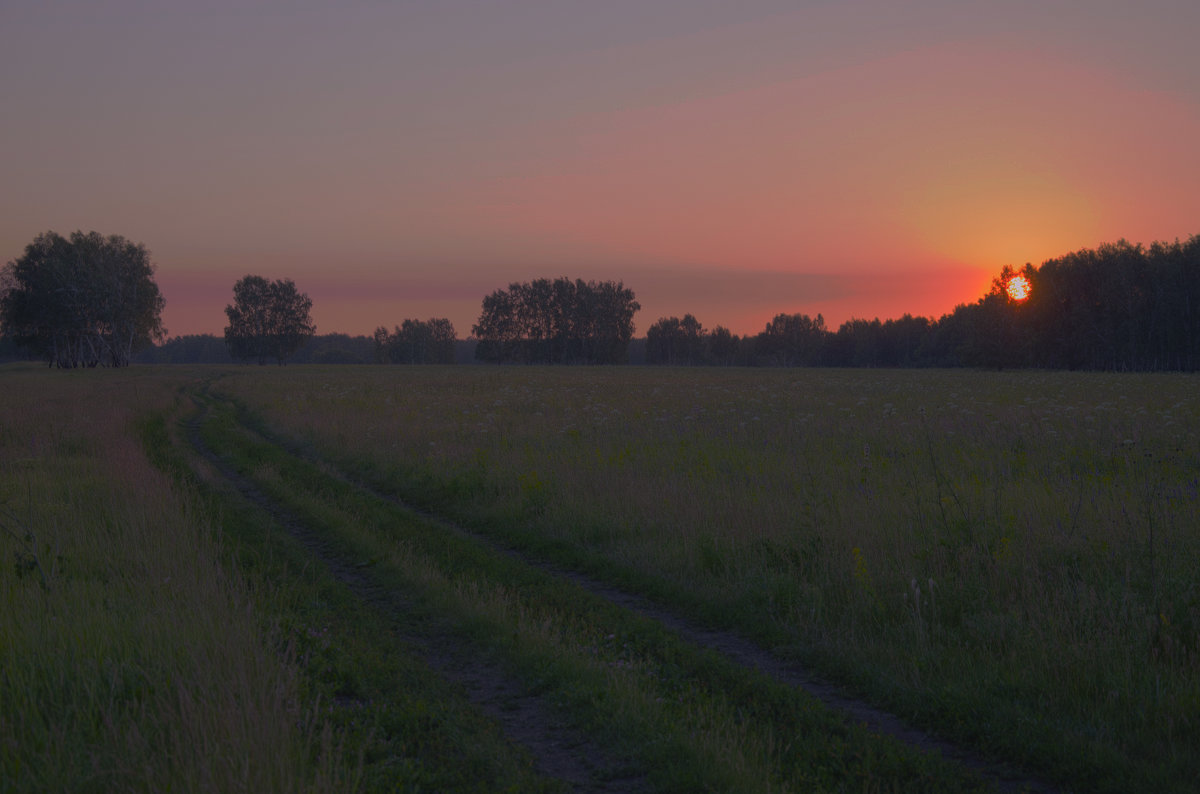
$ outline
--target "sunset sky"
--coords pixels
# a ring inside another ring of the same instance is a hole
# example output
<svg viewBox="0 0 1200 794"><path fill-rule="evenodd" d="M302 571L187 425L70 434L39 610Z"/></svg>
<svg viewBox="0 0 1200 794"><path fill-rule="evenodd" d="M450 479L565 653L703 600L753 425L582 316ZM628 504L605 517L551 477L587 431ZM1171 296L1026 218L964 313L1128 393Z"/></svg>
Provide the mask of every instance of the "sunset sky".
<svg viewBox="0 0 1200 794"><path fill-rule="evenodd" d="M691 312L704 324L755 334L778 312L822 313L832 328L852 317L938 316L981 296L996 271L1122 238L1145 243L1200 234L1200 3L1195 0L983 2L810 2L699 0L229 2L0 0L0 262L15 259L40 231L94 230L143 242L153 254L170 334L222 333L233 282L247 273L292 280L313 298L317 332L365 333L412 318L449 317L464 338L490 291L542 276L624 281L640 301L638 336L660 317Z"/></svg>

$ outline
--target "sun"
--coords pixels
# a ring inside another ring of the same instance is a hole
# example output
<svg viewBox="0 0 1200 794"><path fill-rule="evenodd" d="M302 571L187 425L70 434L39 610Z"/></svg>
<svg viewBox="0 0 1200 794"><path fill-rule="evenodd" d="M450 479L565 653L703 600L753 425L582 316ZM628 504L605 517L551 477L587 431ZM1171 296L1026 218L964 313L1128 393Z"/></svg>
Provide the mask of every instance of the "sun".
<svg viewBox="0 0 1200 794"><path fill-rule="evenodd" d="M1029 281L1025 276L1017 275L1012 278L1007 282L1006 291L1010 299L1019 302L1023 301L1029 297L1031 286Z"/></svg>

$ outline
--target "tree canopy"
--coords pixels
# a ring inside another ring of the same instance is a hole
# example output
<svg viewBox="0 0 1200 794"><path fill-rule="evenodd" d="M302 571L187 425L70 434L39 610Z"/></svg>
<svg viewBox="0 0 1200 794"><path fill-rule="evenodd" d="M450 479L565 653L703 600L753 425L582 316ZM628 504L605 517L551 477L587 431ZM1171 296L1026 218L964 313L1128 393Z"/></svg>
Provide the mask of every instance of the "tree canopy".
<svg viewBox="0 0 1200 794"><path fill-rule="evenodd" d="M632 291L619 282L586 282L563 277L555 280L539 279L532 282L511 284L508 290L498 290L484 298L480 320L473 328L473 335L479 340L475 356L482 361L532 363L625 363L633 330L633 315L641 308Z"/></svg>
<svg viewBox="0 0 1200 794"><path fill-rule="evenodd" d="M994 281L990 292L971 307L959 307L971 319L962 352L965 362L998 367L1031 367L1124 370L1200 370L1200 235L1183 242L1156 242L1147 248L1122 240L1093 249L1084 249L1044 262L1039 268L1027 263L1020 271L1005 267ZM1010 279L1019 275L1028 282L1028 297L1017 301L1005 291Z"/></svg>
<svg viewBox="0 0 1200 794"><path fill-rule="evenodd" d="M231 356L240 361L255 360L261 365L273 360L282 365L315 334L316 328L310 316L312 301L307 295L298 291L293 281L289 279L270 281L261 276L247 275L234 285L234 303L224 309L230 324L225 329L225 341Z"/></svg>
<svg viewBox="0 0 1200 794"><path fill-rule="evenodd" d="M821 363L821 358L827 335L824 319L820 314L814 319L805 314L777 314L767 325L756 341L759 355L768 362L785 366L810 365Z"/></svg>
<svg viewBox="0 0 1200 794"><path fill-rule="evenodd" d="M37 236L19 259L8 263L0 273L0 328L5 336L57 367L128 366L133 352L166 336L160 318L165 301L153 279L154 267L145 246L116 235L106 237L96 232L75 231L68 239L50 230Z"/></svg>
<svg viewBox="0 0 1200 794"><path fill-rule="evenodd" d="M692 314L686 314L682 319L675 317L661 318L648 328L646 340L646 362L652 364L681 365L694 365L707 363L705 352L707 334L698 320Z"/></svg>
<svg viewBox="0 0 1200 794"><path fill-rule="evenodd" d="M456 355L456 333L452 322L445 318L432 318L427 321L406 319L390 333L382 325L374 331L375 356L377 363L424 364L454 364Z"/></svg>

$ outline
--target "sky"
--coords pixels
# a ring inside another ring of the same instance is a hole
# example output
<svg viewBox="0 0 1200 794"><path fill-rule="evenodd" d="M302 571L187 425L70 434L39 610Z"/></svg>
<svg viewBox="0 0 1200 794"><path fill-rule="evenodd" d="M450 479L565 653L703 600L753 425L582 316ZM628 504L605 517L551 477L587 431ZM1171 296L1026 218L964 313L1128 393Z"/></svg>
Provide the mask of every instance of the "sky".
<svg viewBox="0 0 1200 794"><path fill-rule="evenodd" d="M40 232L100 231L147 245L166 304L163 320L171 335L223 332L234 281L247 274L290 279L311 297L318 333L363 334L413 318L448 317L466 338L488 293L540 277L621 281L637 295L639 336L658 318L692 313L705 325L753 335L778 313L822 314L831 329L852 318L939 316L980 297L1004 264L1020 266L1121 239L1147 244L1200 234L1200 4L1194 0L976 1L566 0L119 1L0 0L0 262L11 261Z"/></svg>

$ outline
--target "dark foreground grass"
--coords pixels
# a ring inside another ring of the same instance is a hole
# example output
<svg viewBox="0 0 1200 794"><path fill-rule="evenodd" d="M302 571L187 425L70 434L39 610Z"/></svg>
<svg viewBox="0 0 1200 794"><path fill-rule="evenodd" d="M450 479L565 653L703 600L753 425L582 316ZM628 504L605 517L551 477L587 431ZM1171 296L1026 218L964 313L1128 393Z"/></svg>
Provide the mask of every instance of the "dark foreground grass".
<svg viewBox="0 0 1200 794"><path fill-rule="evenodd" d="M257 611L257 584L220 562L220 534L209 511L146 460L134 429L145 414L170 411L187 373L87 371L67 374L28 367L4 367L0 374L0 686L0 792L242 791L332 792L353 789L357 773L355 760L343 754L330 724L302 693L293 651Z"/></svg>
<svg viewBox="0 0 1200 794"><path fill-rule="evenodd" d="M938 733L1082 791L1191 791L1200 775L1200 579L1200 407L1195 376L1041 373L483 368L366 369L350 373L313 367L264 378L237 375L218 384L278 431L303 441L377 489L452 518L505 543L653 597L670 608L739 631Z"/></svg>
<svg viewBox="0 0 1200 794"><path fill-rule="evenodd" d="M406 638L418 631L421 618L413 613L379 609L342 581L266 507L248 500L190 449L185 428L170 425L161 413L141 423L141 435L153 461L199 492L210 510L219 515L225 538L225 562L255 586L262 619L278 627L278 635L293 650L300 688L298 696L319 713L343 747L343 758L358 770L350 791L562 791L562 784L536 774L529 755L502 736L498 726L467 701L460 689L429 668Z"/></svg>
<svg viewBox="0 0 1200 794"><path fill-rule="evenodd" d="M429 669L404 640L401 616L373 609L334 577L281 527L273 515L243 498L188 448L180 421L193 412L188 394L213 372L176 368L60 373L32 367L4 367L0 373L0 757L0 792L144 792L562 791L563 785L533 772L530 755L512 744L455 686Z"/></svg>
<svg viewBox="0 0 1200 794"><path fill-rule="evenodd" d="M5 367L0 419L0 791L553 790L557 787L417 649L438 640L486 657L596 743L609 759L596 781L640 780L659 790L960 790L980 783L961 771L843 724L796 693L713 655L560 579L399 509L375 492L427 507L536 558L581 570L810 663L916 721L1081 791L1192 791L1200 772L1197 493L1200 449L1194 378L1024 374L322 369L57 373ZM190 447L182 425L196 393L220 373L213 391L234 396L259 418L217 402L205 438L267 498L250 501ZM269 426L372 487L356 488L255 432ZM320 549L295 541L289 520L317 539Z"/></svg>
<svg viewBox="0 0 1200 794"><path fill-rule="evenodd" d="M877 790L886 791L960 791L987 787L983 780L954 764L845 723L807 695L683 641L655 622L620 608L570 582L462 536L341 479L270 442L239 423L233 405L216 404L204 438L267 495L319 533L337 559L362 564L362 573L381 589L405 595L414 616L453 628L460 640L501 661L511 673L563 711L573 723L634 766L613 774L644 773L653 789L667 791Z"/></svg>

